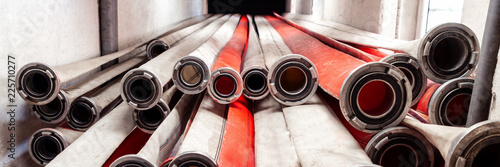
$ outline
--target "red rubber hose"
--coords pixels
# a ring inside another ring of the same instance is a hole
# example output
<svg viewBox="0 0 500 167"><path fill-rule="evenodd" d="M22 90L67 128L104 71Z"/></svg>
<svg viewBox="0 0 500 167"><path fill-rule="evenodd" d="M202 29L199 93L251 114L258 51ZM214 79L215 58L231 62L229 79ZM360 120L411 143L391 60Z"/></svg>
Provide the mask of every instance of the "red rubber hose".
<svg viewBox="0 0 500 167"><path fill-rule="evenodd" d="M135 128L123 141L108 159L104 164L103 167L108 167L117 159L124 155L131 154L137 154L142 148L146 143L151 135L144 132L138 128Z"/></svg>

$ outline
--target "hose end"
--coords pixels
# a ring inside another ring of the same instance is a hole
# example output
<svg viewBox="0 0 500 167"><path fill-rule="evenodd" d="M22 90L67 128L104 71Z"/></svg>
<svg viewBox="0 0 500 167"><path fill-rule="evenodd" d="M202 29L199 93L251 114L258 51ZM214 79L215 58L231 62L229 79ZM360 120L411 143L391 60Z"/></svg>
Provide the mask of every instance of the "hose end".
<svg viewBox="0 0 500 167"><path fill-rule="evenodd" d="M57 97L60 87L59 79L57 74L52 68L45 64L41 63L29 63L22 67L16 77L16 88L20 96L26 101L31 104L36 105L42 105L47 104L54 100Z"/></svg>
<svg viewBox="0 0 500 167"><path fill-rule="evenodd" d="M343 82L340 92L340 104L341 110L347 121L357 129L364 132L373 133L389 127L393 127L399 124L404 118L408 112L411 104L412 97L410 84L404 73L394 66L386 63L378 62L372 62L363 65L352 71Z"/></svg>
<svg viewBox="0 0 500 167"><path fill-rule="evenodd" d="M64 91L60 91L57 95L55 99L48 103L44 105L32 105L32 109L36 117L45 122L55 124L55 123L59 123L64 120L67 115L68 114L70 105L68 96L67 95Z"/></svg>
<svg viewBox="0 0 500 167"><path fill-rule="evenodd" d="M241 77L239 73L233 69L227 67L223 67L218 69L213 72L208 83L208 92L212 99L217 102L221 104L227 104L231 103L235 101L242 95L243 89L243 82Z"/></svg>
<svg viewBox="0 0 500 167"><path fill-rule="evenodd" d="M145 158L142 156L134 154L129 154L120 157L113 162L110 166L111 167L155 167L155 165L150 162Z"/></svg>
<svg viewBox="0 0 500 167"><path fill-rule="evenodd" d="M471 74L477 66L479 53L480 50L477 38L473 31L465 25L458 23L446 23L438 26L429 31L422 39L420 42L418 50L418 56L419 62L423 70L422 70L427 77L437 83L443 83L451 79L463 76L467 76Z"/></svg>
<svg viewBox="0 0 500 167"><path fill-rule="evenodd" d="M69 112L66 118L67 121L69 126L73 129L80 131L85 131L89 128L100 119L100 111L102 110L92 99L83 96L78 98L72 103L70 107Z"/></svg>
<svg viewBox="0 0 500 167"><path fill-rule="evenodd" d="M417 58L410 56L412 55L401 53L397 53L395 54L389 55L380 60L380 62L384 62L392 65L400 69L405 75L407 77L412 89L412 99L411 106L417 104L425 92L427 84L427 78L424 74L420 65Z"/></svg>
<svg viewBox="0 0 500 167"><path fill-rule="evenodd" d="M202 92L207 86L210 78L210 70L204 61L197 57L193 56L186 56L177 62L174 67L172 79L179 90L186 94L198 94Z"/></svg>
<svg viewBox="0 0 500 167"><path fill-rule="evenodd" d="M158 56L170 48L167 43L164 42L160 40L155 39L157 40L154 40L147 44L146 51L148 59L152 59Z"/></svg>
<svg viewBox="0 0 500 167"><path fill-rule="evenodd" d="M121 95L124 101L134 108L140 110L145 110L154 107L160 100L163 92L163 86L157 75L150 71L136 68L136 69L131 70L124 75L121 81Z"/></svg>
<svg viewBox="0 0 500 167"><path fill-rule="evenodd" d="M186 152L182 153L174 158L170 164L171 167L189 167L193 166L202 167L217 167L217 165L216 161L204 153L199 152L195 151L189 151L191 152Z"/></svg>
<svg viewBox="0 0 500 167"><path fill-rule="evenodd" d="M50 128L44 128L35 132L31 137L28 144L28 151L30 156L37 164L44 165L48 164L52 160L69 145L67 140L62 133L57 130Z"/></svg>
<svg viewBox="0 0 500 167"><path fill-rule="evenodd" d="M435 124L451 126L466 126L466 123L470 101L472 94L474 79L470 78L463 77L459 78L453 79L443 84L434 92L429 101L429 107L428 111L429 119L432 124Z"/></svg>
<svg viewBox="0 0 500 167"><path fill-rule="evenodd" d="M453 142L445 159L446 163L445 166L500 166L500 161L497 156L500 155L500 122L496 121L484 121L474 125L470 127L458 137Z"/></svg>
<svg viewBox="0 0 500 167"><path fill-rule="evenodd" d="M260 100L267 96L269 92L268 90L267 79L268 71L265 67L254 65L247 68L242 71L242 77L244 86L243 93L244 96L252 100Z"/></svg>
<svg viewBox="0 0 500 167"><path fill-rule="evenodd" d="M267 84L269 88L269 92L279 103L290 106L303 104L309 100L313 96L316 91L318 84L318 73L317 69L313 63L308 59L302 55L294 54L290 54L282 57L275 61L269 71L267 79Z"/></svg>
<svg viewBox="0 0 500 167"><path fill-rule="evenodd" d="M134 110L133 117L134 121L139 129L146 133L151 134L157 129L170 112L170 110L167 103L166 103L162 98L159 103L153 107L149 109L145 110Z"/></svg>
<svg viewBox="0 0 500 167"><path fill-rule="evenodd" d="M416 131L405 127L393 127L381 131L372 137L365 148L365 151L371 159L373 163L383 166L434 166L434 148L430 143L423 135Z"/></svg>

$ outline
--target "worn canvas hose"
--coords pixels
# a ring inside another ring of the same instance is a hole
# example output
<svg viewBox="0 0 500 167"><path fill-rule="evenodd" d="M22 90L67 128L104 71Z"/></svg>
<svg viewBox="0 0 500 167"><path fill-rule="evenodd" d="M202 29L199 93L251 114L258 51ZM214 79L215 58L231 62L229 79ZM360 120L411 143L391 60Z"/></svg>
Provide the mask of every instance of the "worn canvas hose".
<svg viewBox="0 0 500 167"><path fill-rule="evenodd" d="M120 63L95 74L92 78L87 79L76 84L70 86L59 91L59 93L56 98L47 104L41 105L33 105L32 109L36 117L45 122L52 123L59 123L64 120L70 109L70 106L76 98L94 91L107 82L120 75L124 73L128 70L141 64L145 62L144 52L142 52L139 57L134 58Z"/></svg>
<svg viewBox="0 0 500 167"><path fill-rule="evenodd" d="M393 127L382 130L376 134L366 133L355 128L344 119L338 119L350 133L361 147L363 148L370 158L373 163L384 166L397 166L401 165L420 166L432 166L435 158L433 148L425 138L419 133L410 129L401 127ZM322 91L318 91L321 96L325 100L325 104L329 105L333 114L338 116L342 115L340 108L339 101L333 97Z"/></svg>
<svg viewBox="0 0 500 167"><path fill-rule="evenodd" d="M274 100L271 96L268 96L263 99L255 102L254 107L255 142L255 166L301 166L292 140L282 111L282 105Z"/></svg>
<svg viewBox="0 0 500 167"><path fill-rule="evenodd" d="M290 132L290 137L293 141L301 166L379 166L373 165L370 159L349 132L341 123L326 102L319 95L315 95L307 102L298 106L283 107L283 112L287 126Z"/></svg>
<svg viewBox="0 0 500 167"><path fill-rule="evenodd" d="M264 98L269 94L266 78L268 74L268 71L266 67L264 55L261 46L255 25L253 17L249 15L247 15L249 22L248 38L248 42L241 74L243 81L244 87L243 91L243 95L248 98L254 100L259 100Z"/></svg>
<svg viewBox="0 0 500 167"><path fill-rule="evenodd" d="M435 124L451 126L465 126L469 110L469 106L474 83L474 79L470 78L457 78L446 82L441 85L433 83L429 85L429 87L422 98L416 106L417 112L427 115L430 123Z"/></svg>
<svg viewBox="0 0 500 167"><path fill-rule="evenodd" d="M156 130L154 132L141 150L136 154L132 154L124 155L114 161L110 166L114 167L139 166L148 167L152 167L159 166L171 153L176 143L180 138L184 131L186 127L187 121L193 110L197 109L197 108L202 98L195 95L183 95L182 97L172 111Z"/></svg>
<svg viewBox="0 0 500 167"><path fill-rule="evenodd" d="M174 63L183 57L195 50L211 37L227 20L230 16L222 16L200 30L190 35L179 42L176 46L169 49L153 59L153 60L146 63L126 73L121 82L122 84L122 97L126 103L136 109L145 110L153 107L160 101L166 85L172 78Z"/></svg>
<svg viewBox="0 0 500 167"><path fill-rule="evenodd" d="M174 46L180 41L193 33L194 33L212 22L218 18L222 15L215 15L211 16L205 15L201 15L186 20L178 24L168 32L161 37L149 42L146 49L148 59L152 59L156 57L165 51Z"/></svg>
<svg viewBox="0 0 500 167"><path fill-rule="evenodd" d="M384 62L393 65L402 71L408 79L412 88L412 101L411 105L416 104L423 94L425 90L425 86L427 85L427 78L424 74L416 58L404 53L400 53L390 54L384 53L376 49L366 46L352 43L348 43L349 45L336 41L334 36L330 34L331 28L323 27L316 25L309 27L305 28L289 20L287 20L280 16L275 15L283 21L301 30L318 39L324 43L332 47L366 62L377 62L375 61ZM327 34L332 36L324 36Z"/></svg>
<svg viewBox="0 0 500 167"><path fill-rule="evenodd" d="M243 15L240 20L236 28L232 37L220 51L218 57L214 63L208 84L208 92L211 97L219 103L223 104L227 104L231 103L235 101L242 95L243 91L243 82L242 78L240 74L241 68L241 64L244 52L247 45L248 35L248 20L246 16L247 15Z"/></svg>
<svg viewBox="0 0 500 167"><path fill-rule="evenodd" d="M54 67L41 63L31 63L27 64L20 69L19 68L19 73L16 77L16 88L20 96L29 103L35 105L42 105L47 104L56 99L60 90L94 76L97 71L100 70L102 65L118 60L119 63L139 55L144 51L146 43L141 43L119 51L114 53L90 59Z"/></svg>
<svg viewBox="0 0 500 167"><path fill-rule="evenodd" d="M442 24L432 29L422 38L418 40L410 41L391 39L378 34L364 31L358 29L333 22L316 19L303 15L286 14L285 18L290 19L310 30L319 29L329 29L328 34L323 34L341 41L364 45L378 48L382 48L407 53L417 58L422 70L427 77L433 81L439 83L443 83L450 79L465 76L469 76L475 68L477 64L479 51L479 44L476 36L473 31L463 24L455 23L448 23Z"/></svg>
<svg viewBox="0 0 500 167"><path fill-rule="evenodd" d="M340 104L344 118L350 122L353 126L360 130L373 133L381 130L385 128L395 126L400 123L407 113L411 103L411 87L405 75L398 68L386 63L376 62L366 63L358 59L330 47L324 44L320 41L272 16L266 16L266 18L280 34L293 52L303 55L310 59L316 66L319 73L319 85L329 94L340 100Z"/></svg>
<svg viewBox="0 0 500 167"><path fill-rule="evenodd" d="M55 158L58 154L64 150L79 137L83 132L78 131L70 129L70 128L65 122L63 124L55 128L43 128L37 131L31 136L28 147L28 151L32 159L37 163L41 165L45 165Z"/></svg>
<svg viewBox="0 0 500 167"><path fill-rule="evenodd" d="M248 108L248 101L243 97L239 98L236 102L232 103L228 106L215 103L210 97L206 95L203 100L199 108L175 157L171 162L169 166L174 167L205 166L205 167L228 166L254 166L253 130L253 119L252 114ZM234 152L236 148L238 151Z"/></svg>
<svg viewBox="0 0 500 167"><path fill-rule="evenodd" d="M261 16L256 16L255 21L259 37L260 43L262 47L266 65L269 70L267 78L267 84L271 95L280 103L286 105L299 105L306 102L313 94L316 91L318 83L318 73L314 64L307 58L298 54L292 54L292 51L288 47L275 29L270 25L268 21Z"/></svg>
<svg viewBox="0 0 500 167"><path fill-rule="evenodd" d="M496 166L500 165L500 161L497 156L500 155L500 122L496 121L484 121L476 124L468 128L447 126L422 123L412 118L406 118L403 122L405 125L419 132L424 135L426 139L438 149L445 161L445 167L466 166Z"/></svg>
<svg viewBox="0 0 500 167"><path fill-rule="evenodd" d="M240 15L236 14L229 17L228 21L224 24L202 45L188 55L184 57L175 63L173 70L172 78L177 88L186 94L197 94L203 91L207 87L211 74L211 70L220 52L233 35L240 19Z"/></svg>
<svg viewBox="0 0 500 167"><path fill-rule="evenodd" d="M73 129L81 131L85 131L98 121L99 119L103 117L121 101L120 94L120 83L119 85L120 78L116 78L108 84L94 93L90 95L82 96L78 97L71 105L66 120L70 127Z"/></svg>

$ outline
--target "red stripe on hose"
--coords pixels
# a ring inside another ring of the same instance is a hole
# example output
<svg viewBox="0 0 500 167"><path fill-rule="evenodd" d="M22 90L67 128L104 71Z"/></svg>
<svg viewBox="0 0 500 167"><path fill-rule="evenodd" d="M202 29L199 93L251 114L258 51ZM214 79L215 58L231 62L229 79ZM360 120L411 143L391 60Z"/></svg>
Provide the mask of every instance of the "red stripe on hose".
<svg viewBox="0 0 500 167"><path fill-rule="evenodd" d="M435 83L431 81L428 81L428 87L426 91L420 100L417 104L416 106L416 110L420 111L425 114L428 115L428 107L430 99L438 87L439 89L440 84Z"/></svg>
<svg viewBox="0 0 500 167"><path fill-rule="evenodd" d="M382 58L383 58L389 55L389 54L383 52L377 49L370 47L362 45L356 44L352 44L350 43L348 44L360 50L373 56L375 56L372 58L376 59L378 58L377 62L378 61Z"/></svg>
<svg viewBox="0 0 500 167"><path fill-rule="evenodd" d="M225 129L225 133L223 139L218 162L218 166L238 166L240 167L249 166L253 167L255 162L254 161L254 127L253 116L249 108L249 104L248 100L241 96L238 100L230 104L228 111Z"/></svg>
<svg viewBox="0 0 500 167"><path fill-rule="evenodd" d="M103 167L109 167L114 161L122 156L129 154L137 154L142 148L146 143L151 135L152 134L148 134L137 128L135 128L124 140L108 159L104 164Z"/></svg>
<svg viewBox="0 0 500 167"><path fill-rule="evenodd" d="M300 54L308 58L314 63L318 70L319 77L318 81L320 86L327 92L337 98L339 98L341 88L344 81L351 71L366 63L351 56L328 46L311 36L285 23L274 17L267 16L265 17L280 34L287 45L293 53Z"/></svg>
<svg viewBox="0 0 500 167"><path fill-rule="evenodd" d="M224 47L221 51L213 67L213 71L222 67L228 67L240 72L242 56L244 52L247 43L248 35L248 19L244 14L241 18L239 23L232 37L228 43Z"/></svg>

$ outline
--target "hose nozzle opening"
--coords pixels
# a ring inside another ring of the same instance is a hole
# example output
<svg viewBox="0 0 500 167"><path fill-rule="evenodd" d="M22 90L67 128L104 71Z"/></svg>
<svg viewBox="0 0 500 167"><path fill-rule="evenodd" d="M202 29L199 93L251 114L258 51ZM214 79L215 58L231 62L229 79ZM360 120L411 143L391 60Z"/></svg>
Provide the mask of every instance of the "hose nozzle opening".
<svg viewBox="0 0 500 167"><path fill-rule="evenodd" d="M146 159L141 156L133 154L128 154L130 155L125 155L115 160L110 166L111 167L155 167L155 165L154 165Z"/></svg>
<svg viewBox="0 0 500 167"><path fill-rule="evenodd" d="M210 76L210 71L205 63L200 59L194 56L186 56L176 63L174 70L172 79L179 90L186 94L195 94L199 93L205 89Z"/></svg>
<svg viewBox="0 0 500 167"><path fill-rule="evenodd" d="M372 62L361 66L351 72L344 82L341 88L340 94L341 110L345 118L357 129L366 132L376 132L389 127L395 126L403 120L409 109L411 102L411 87L403 72L396 67L386 63L376 62Z"/></svg>
<svg viewBox="0 0 500 167"><path fill-rule="evenodd" d="M244 88L243 93L247 98L255 100L259 100L263 98L268 92L267 78L267 74L268 74L266 69L259 66L250 66L252 67L246 69L242 72L243 78Z"/></svg>
<svg viewBox="0 0 500 167"><path fill-rule="evenodd" d="M94 123L98 121L99 117L99 112L101 109L97 107L97 105L90 99L86 97L81 97L77 99L76 99L71 105L67 118L68 125L72 128L77 130L84 131L91 127Z"/></svg>
<svg viewBox="0 0 500 167"><path fill-rule="evenodd" d="M173 159L170 165L170 166L175 167L217 167L217 164L212 158L205 154L200 152L186 152L182 153Z"/></svg>
<svg viewBox="0 0 500 167"><path fill-rule="evenodd" d="M429 31L420 43L418 54L418 58L423 68L425 74L432 80L439 83L443 83L447 80L468 75L474 70L478 60L479 44L475 34L469 28L462 24L454 23L447 23L436 27Z"/></svg>
<svg viewBox="0 0 500 167"><path fill-rule="evenodd" d="M43 121L49 123L58 123L64 120L69 110L69 101L67 95L63 92L65 91L60 91L60 92L56 98L50 102L46 104L42 105L33 105L32 109L36 116L37 117Z"/></svg>
<svg viewBox="0 0 500 167"><path fill-rule="evenodd" d="M150 71L138 69L133 69L125 74L125 75L122 79L122 86L121 93L122 97L128 104L137 109L143 110L148 109L154 106L160 99L163 90L163 86L158 79L155 74L151 73Z"/></svg>
<svg viewBox="0 0 500 167"><path fill-rule="evenodd" d="M147 51L147 57L150 59L152 59L158 56L170 48L169 47L165 42L159 40L155 40L151 42L150 42L147 47L146 49Z"/></svg>
<svg viewBox="0 0 500 167"><path fill-rule="evenodd" d="M226 67L222 67L214 71L211 76L209 83L209 87L208 91L210 95L213 99L219 103L223 104L227 104L231 103L235 101L240 97L243 92L243 82L241 77L238 72L231 68Z"/></svg>
<svg viewBox="0 0 500 167"><path fill-rule="evenodd" d="M44 128L37 131L33 134L31 138L29 143L29 147L28 152L29 150L30 155L34 161L42 165L49 163L53 159L68 146L67 142L60 132L56 130L48 128Z"/></svg>
<svg viewBox="0 0 500 167"><path fill-rule="evenodd" d="M162 100L157 104L157 105L149 109L145 110L134 110L134 120L136 123L137 127L141 129L144 132L151 134L154 132L163 121L166 117L170 111L170 110L167 104Z"/></svg>
<svg viewBox="0 0 500 167"><path fill-rule="evenodd" d="M318 84L318 73L316 68L310 60L303 56L295 54L289 54L291 55L286 55L277 60L272 66L269 73L270 77L269 76L267 80L270 92L273 97L279 102L286 105L299 105L304 103L310 99L317 88Z"/></svg>
<svg viewBox="0 0 500 167"><path fill-rule="evenodd" d="M431 123L435 124L451 126L465 126L467 119L469 106L473 88L474 80L470 78L457 78L446 82L443 84L434 92L429 101L429 119Z"/></svg>
<svg viewBox="0 0 500 167"><path fill-rule="evenodd" d="M28 102L35 105L43 105L48 103L54 100L58 94L59 88L60 83L56 73L48 66L40 63L31 63L24 66L19 70L19 74L16 76L16 80L17 90L20 96Z"/></svg>

